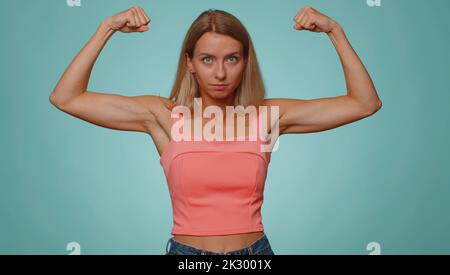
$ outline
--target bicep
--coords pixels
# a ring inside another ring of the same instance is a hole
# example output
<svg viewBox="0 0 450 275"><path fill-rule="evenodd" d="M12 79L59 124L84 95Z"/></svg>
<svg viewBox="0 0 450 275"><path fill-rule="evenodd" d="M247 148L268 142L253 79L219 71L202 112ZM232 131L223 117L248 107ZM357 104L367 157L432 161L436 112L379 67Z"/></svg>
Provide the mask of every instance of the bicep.
<svg viewBox="0 0 450 275"><path fill-rule="evenodd" d="M279 106L280 114L279 122L280 134L318 132L338 127L361 119L370 115L371 113L366 111L360 103L348 96L338 96L336 97L321 98L308 100L300 99L273 99L269 100L271 105Z"/></svg>
<svg viewBox="0 0 450 275"><path fill-rule="evenodd" d="M86 121L104 127L119 130L131 131L148 132L149 125L154 122L155 118L149 107L148 109L149 100L153 96L126 96L115 94L100 93L87 91L72 99L64 106L61 107L62 110L69 114Z"/></svg>

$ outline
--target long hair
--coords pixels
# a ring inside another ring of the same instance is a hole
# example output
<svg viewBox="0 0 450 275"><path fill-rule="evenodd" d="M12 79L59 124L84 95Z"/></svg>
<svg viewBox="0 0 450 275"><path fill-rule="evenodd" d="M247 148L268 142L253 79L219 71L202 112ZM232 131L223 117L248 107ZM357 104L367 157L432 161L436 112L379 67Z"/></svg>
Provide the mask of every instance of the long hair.
<svg viewBox="0 0 450 275"><path fill-rule="evenodd" d="M251 38L243 24L234 16L227 12L220 10L214 10L210 9L201 13L193 23L188 30L182 46L175 81L169 99L174 101L172 108L176 105L180 105L185 106L192 110L194 106L194 98L200 97L200 93L197 81L194 76L189 71L187 66L186 53L192 60L195 45L204 33L211 32L229 36L242 43L244 54L245 66L241 82L235 91L234 102L235 106L241 105L245 107L250 105L259 106L266 95L265 89Z"/></svg>

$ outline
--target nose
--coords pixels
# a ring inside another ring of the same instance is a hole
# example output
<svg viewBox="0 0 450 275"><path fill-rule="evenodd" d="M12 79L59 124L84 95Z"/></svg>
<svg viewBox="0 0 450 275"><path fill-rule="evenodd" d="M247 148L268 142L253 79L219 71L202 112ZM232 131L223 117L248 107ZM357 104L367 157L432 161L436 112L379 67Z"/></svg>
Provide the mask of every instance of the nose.
<svg viewBox="0 0 450 275"><path fill-rule="evenodd" d="M218 68L215 74L216 79L222 80L223 79L226 77L226 73L225 69L224 64L219 63Z"/></svg>

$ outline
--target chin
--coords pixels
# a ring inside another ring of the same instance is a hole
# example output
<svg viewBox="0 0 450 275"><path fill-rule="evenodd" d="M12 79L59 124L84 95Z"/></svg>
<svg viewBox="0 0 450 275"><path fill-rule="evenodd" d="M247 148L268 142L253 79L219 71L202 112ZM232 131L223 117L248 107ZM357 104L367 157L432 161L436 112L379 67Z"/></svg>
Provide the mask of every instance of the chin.
<svg viewBox="0 0 450 275"><path fill-rule="evenodd" d="M209 96L215 99L222 99L232 96L232 93L229 93L225 91L211 91L209 94Z"/></svg>

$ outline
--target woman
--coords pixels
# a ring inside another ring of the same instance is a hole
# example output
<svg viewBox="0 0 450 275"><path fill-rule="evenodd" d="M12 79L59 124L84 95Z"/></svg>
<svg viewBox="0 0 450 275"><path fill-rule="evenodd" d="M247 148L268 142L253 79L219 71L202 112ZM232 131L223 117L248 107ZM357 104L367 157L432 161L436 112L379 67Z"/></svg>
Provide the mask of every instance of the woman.
<svg viewBox="0 0 450 275"><path fill-rule="evenodd" d="M294 17L294 30L326 33L334 45L342 63L347 85L347 95L309 100L278 98L266 99L263 82L250 36L240 21L229 13L218 10L209 10L202 13L192 24L183 43L176 79L169 98L151 95L127 96L86 91L91 70L99 54L110 37L117 31L127 33L148 31L150 19L141 7L133 7L104 20L88 42L69 65L50 96L50 101L59 109L76 117L101 126L119 130L144 132L150 135L160 155L160 161L166 175L172 201L174 224L171 238L167 241L166 254L274 254L263 228L260 211L263 199L264 184L271 151L262 152L259 146L275 140L281 135L322 131L353 122L371 115L381 108L381 102L369 75L347 39L341 26L335 21L311 7L305 6ZM227 112L227 107L241 106L255 107L242 126L222 114ZM228 135L239 127L253 134L255 122L260 128L269 129L265 137L254 141L241 141L242 135ZM198 134L197 128L215 130L215 138L197 139L211 134ZM264 106L277 111L275 116L265 117ZM210 108L216 108L214 120L205 115ZM201 120L196 119L195 110L200 104ZM181 125L174 118L184 118ZM173 111L183 106L184 110Z"/></svg>

